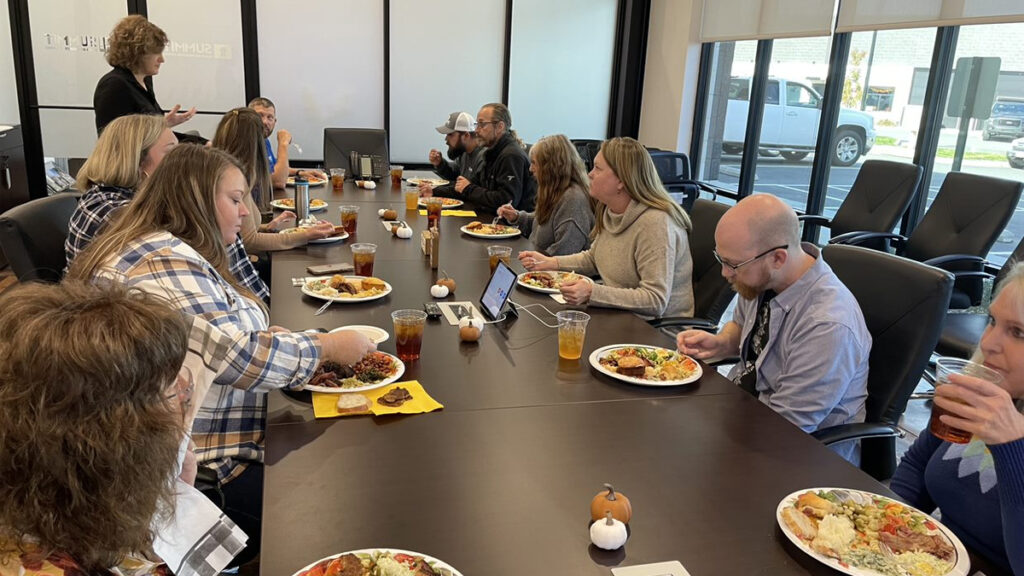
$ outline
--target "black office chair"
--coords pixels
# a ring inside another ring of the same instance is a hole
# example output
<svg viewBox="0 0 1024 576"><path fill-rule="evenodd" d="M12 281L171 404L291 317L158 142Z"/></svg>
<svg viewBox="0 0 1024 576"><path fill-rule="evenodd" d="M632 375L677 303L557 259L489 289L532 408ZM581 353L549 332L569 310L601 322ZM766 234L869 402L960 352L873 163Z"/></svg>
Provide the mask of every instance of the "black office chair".
<svg viewBox="0 0 1024 576"><path fill-rule="evenodd" d="M860 306L873 341L869 361L868 391L866 422L834 426L816 431L813 435L827 445L861 439L861 468L880 481L890 478L896 466L895 437L902 435L897 425L935 347L947 309L954 278L944 270L883 252L855 246L829 245L823 249L823 257L843 283L850 289Z"/></svg>
<svg viewBox="0 0 1024 576"><path fill-rule="evenodd" d="M324 128L324 162L326 168L344 168L348 178L355 178L357 170L350 164L350 156L353 152L362 155L373 155L383 157L383 173L381 177L387 176L390 162L387 141L387 132L382 129L350 128Z"/></svg>
<svg viewBox="0 0 1024 576"><path fill-rule="evenodd" d="M897 254L955 273L966 272L956 282L950 304L951 308L964 308L980 303L983 289L982 279L975 273L982 271L983 258L988 252L1013 215L1024 187L1024 183L997 178L952 171L946 177L932 205L909 237L884 232L852 233L841 239L833 237L833 243L858 245L882 239L893 241Z"/></svg>
<svg viewBox="0 0 1024 576"><path fill-rule="evenodd" d="M851 188L835 215L831 219L817 215L801 215L799 220L829 228L833 238L852 232L892 232L896 224L906 211L920 183L922 175L922 167L912 164L879 160L868 160L863 163ZM875 248L883 249L886 243L882 239Z"/></svg>
<svg viewBox="0 0 1024 576"><path fill-rule="evenodd" d="M735 296L735 292L721 273L721 266L713 256L715 230L719 221L730 206L705 199L696 199L690 214L693 227L689 236L689 245L693 262L692 282L694 295L694 318L681 318L669 317L656 319L649 321L654 327L676 330L695 328L716 332L722 316Z"/></svg>
<svg viewBox="0 0 1024 576"><path fill-rule="evenodd" d="M580 156L583 161L588 172L593 169L593 162L603 142L602 140L584 139L572 139L571 142L576 148Z"/></svg>
<svg viewBox="0 0 1024 576"><path fill-rule="evenodd" d="M64 244L69 232L69 222L77 206L80 193L59 193L14 207L0 215L0 245L19 281L24 282L33 281L60 282L66 264Z"/></svg>

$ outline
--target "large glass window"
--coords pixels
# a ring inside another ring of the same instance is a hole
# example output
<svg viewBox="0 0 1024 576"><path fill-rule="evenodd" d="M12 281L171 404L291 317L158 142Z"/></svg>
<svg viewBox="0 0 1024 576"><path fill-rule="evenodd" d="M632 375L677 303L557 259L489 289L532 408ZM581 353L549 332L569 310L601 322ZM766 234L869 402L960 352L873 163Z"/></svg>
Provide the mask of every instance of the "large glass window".
<svg viewBox="0 0 1024 576"><path fill-rule="evenodd" d="M827 76L831 37L776 39L773 44L760 138L757 148L758 158L756 166L754 192L775 194L799 212L806 209L813 156L821 113L821 95L815 87L824 85Z"/></svg>
<svg viewBox="0 0 1024 576"><path fill-rule="evenodd" d="M1018 46L1024 35L1024 23L966 26L960 28L954 60L954 66L972 57L998 57L998 72L987 81L994 82L994 100L987 119L970 118L965 119L949 116L950 110L946 107L931 179L931 188L927 204L929 206L947 173L956 169L957 162L961 171L1024 182L1024 52L1007 48ZM1024 218L1019 207L1004 231L990 251L987 259L996 264L1004 263L1024 235ZM962 157L956 158L956 143L961 123L967 128L967 136ZM982 84L976 83L967 87L967 91L978 94L984 92Z"/></svg>
<svg viewBox="0 0 1024 576"><path fill-rule="evenodd" d="M756 41L714 43L713 47L712 64L710 68L709 85L702 142L701 163L697 171L698 179L727 190L736 191L739 179L740 162L744 144L747 112L749 105L750 77L753 75ZM778 99L777 87L774 98Z"/></svg>

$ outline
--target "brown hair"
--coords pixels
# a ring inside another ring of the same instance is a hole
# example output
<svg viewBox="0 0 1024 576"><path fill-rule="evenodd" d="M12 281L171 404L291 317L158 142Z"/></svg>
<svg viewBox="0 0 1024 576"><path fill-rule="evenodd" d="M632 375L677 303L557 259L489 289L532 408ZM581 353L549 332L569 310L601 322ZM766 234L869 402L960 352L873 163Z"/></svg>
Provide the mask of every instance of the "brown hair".
<svg viewBox="0 0 1024 576"><path fill-rule="evenodd" d="M251 108L258 106L265 108L277 108L274 104L270 99L263 97L256 97L249 102L247 106Z"/></svg>
<svg viewBox="0 0 1024 576"><path fill-rule="evenodd" d="M259 113L249 107L240 107L230 111L223 116L219 123L212 141L212 146L233 155L241 164L243 173L252 188L253 198L261 211L269 211L269 200L273 193L269 164L264 143L264 127Z"/></svg>
<svg viewBox="0 0 1024 576"><path fill-rule="evenodd" d="M487 103L482 108L489 108L492 112L492 120L504 123L506 131L513 137L521 148L525 149L526 146L522 139L517 135L516 131L511 128L512 124L512 119L510 111L503 103Z"/></svg>
<svg viewBox="0 0 1024 576"><path fill-rule="evenodd" d="M263 308L262 300L240 285L230 270L230 262L217 219L216 192L221 176L230 168L243 169L235 158L223 151L191 144L176 145L168 154L126 207L88 247L73 260L68 275L72 278L89 280L96 276L110 258L120 253L127 244L147 234L165 231L180 239L199 253L231 286Z"/></svg>
<svg viewBox="0 0 1024 576"><path fill-rule="evenodd" d="M189 326L184 316L156 297L115 285L93 286L76 281L57 285L32 283L12 287L0 301L0 418L0 542L18 548L28 539L37 540L43 551L66 553L92 575L117 565L128 554L149 551L153 538L151 522L173 510L173 479L179 446L185 431L176 399L168 399L168 391L181 367L187 350Z"/></svg>
<svg viewBox="0 0 1024 576"><path fill-rule="evenodd" d="M94 149L77 174L76 185L83 192L96 185L101 184L126 188L134 190L142 183L143 177L140 167L150 150L157 142L167 127L163 117L155 115L129 115L117 118L108 124L101 133Z"/></svg>
<svg viewBox="0 0 1024 576"><path fill-rule="evenodd" d="M158 53L163 51L168 42L168 38L164 31L141 15L130 15L119 21L109 35L109 45L106 55L107 62L112 66L122 67L134 72L139 65L143 56Z"/></svg>
<svg viewBox="0 0 1024 576"><path fill-rule="evenodd" d="M690 218L680 205L669 196L662 183L652 159L646 149L636 139L625 137L616 137L602 142L600 153L611 170L622 183L626 191L635 202L666 212L685 232L691 229ZM603 216L607 206L599 202L594 229L591 235L594 239L603 228Z"/></svg>
<svg viewBox="0 0 1024 576"><path fill-rule="evenodd" d="M591 209L595 209L596 203L589 195L589 182L585 166L575 147L565 135L560 134L541 138L531 149L529 158L535 165L535 172L537 183L537 193L535 217L538 224L546 224L568 189L575 187L579 189L590 198Z"/></svg>

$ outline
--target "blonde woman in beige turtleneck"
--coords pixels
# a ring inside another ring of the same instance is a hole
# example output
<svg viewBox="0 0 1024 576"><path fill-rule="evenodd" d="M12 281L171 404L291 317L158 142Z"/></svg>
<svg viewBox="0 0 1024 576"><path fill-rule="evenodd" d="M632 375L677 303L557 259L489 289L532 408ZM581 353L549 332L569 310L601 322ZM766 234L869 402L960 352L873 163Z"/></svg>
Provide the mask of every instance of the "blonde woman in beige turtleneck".
<svg viewBox="0 0 1024 576"><path fill-rule="evenodd" d="M691 226L688 215L665 191L650 156L641 144L630 138L614 138L604 142L594 161L594 168L590 173L590 195L599 201L590 250L553 258L534 251L521 251L518 258L527 270L556 270L573 271L588 276L600 275L604 284L596 284L585 278L561 285L561 294L570 305L591 305L627 309L645 318L693 315L692 260L688 243L688 232Z"/></svg>

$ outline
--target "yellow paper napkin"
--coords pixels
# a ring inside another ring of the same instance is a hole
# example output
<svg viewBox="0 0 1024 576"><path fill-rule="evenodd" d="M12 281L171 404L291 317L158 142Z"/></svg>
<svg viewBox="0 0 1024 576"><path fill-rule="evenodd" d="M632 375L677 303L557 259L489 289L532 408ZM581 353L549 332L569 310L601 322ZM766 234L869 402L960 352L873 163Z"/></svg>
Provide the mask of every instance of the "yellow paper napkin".
<svg viewBox="0 0 1024 576"><path fill-rule="evenodd" d="M463 217L477 217L476 211L470 210L442 209L442 216ZM427 215L426 210L420 210L418 215L425 216Z"/></svg>
<svg viewBox="0 0 1024 576"><path fill-rule="evenodd" d="M397 382L381 388L357 393L363 395L370 401L372 413L377 416L389 414L410 414L425 413L444 408L441 404L428 395L419 382L415 381ZM313 392L312 397L315 418L333 418L343 416L337 412L336 406L338 395L329 393ZM412 399L397 407L391 407L378 403L377 399L396 387L403 387L410 393Z"/></svg>

